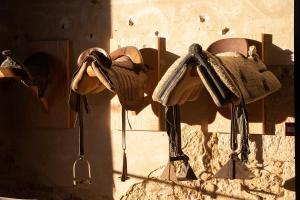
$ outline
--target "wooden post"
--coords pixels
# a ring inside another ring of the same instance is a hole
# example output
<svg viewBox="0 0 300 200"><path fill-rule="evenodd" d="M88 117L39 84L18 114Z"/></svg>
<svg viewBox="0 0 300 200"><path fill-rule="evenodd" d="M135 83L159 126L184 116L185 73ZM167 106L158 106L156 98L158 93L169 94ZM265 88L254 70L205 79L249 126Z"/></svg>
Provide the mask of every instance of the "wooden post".
<svg viewBox="0 0 300 200"><path fill-rule="evenodd" d="M271 57L270 52L272 44L272 35L270 34L264 34L263 32L262 36L262 40L261 38L262 44L262 53L261 58L265 65L269 65L271 62ZM263 117L262 121L263 125L263 131L262 129L263 134L266 134L265 117L265 101L266 100L262 99L263 103L261 104L263 105L262 108Z"/></svg>
<svg viewBox="0 0 300 200"><path fill-rule="evenodd" d="M166 53L166 38L158 37L157 38L157 47L158 51L157 62L157 79L158 81L156 82L159 82L163 75L166 70L166 66L163 66L163 60ZM165 127L165 121L164 108L161 104L157 104L159 124L159 130L162 131L166 130Z"/></svg>

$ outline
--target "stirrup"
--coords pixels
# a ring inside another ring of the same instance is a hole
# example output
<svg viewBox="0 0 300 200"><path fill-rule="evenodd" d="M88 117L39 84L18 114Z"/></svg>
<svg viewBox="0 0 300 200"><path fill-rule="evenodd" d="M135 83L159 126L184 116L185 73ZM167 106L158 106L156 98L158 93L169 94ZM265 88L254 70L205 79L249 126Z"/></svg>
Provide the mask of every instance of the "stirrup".
<svg viewBox="0 0 300 200"><path fill-rule="evenodd" d="M182 155L176 156L171 156L169 162L165 168L161 176L161 178L166 180L173 181L182 181L193 180L197 180L197 178L195 174L188 161L189 159L189 157L187 155L183 154ZM176 175L176 171L174 165L174 161L183 161L183 170L182 174L178 176Z"/></svg>
<svg viewBox="0 0 300 200"><path fill-rule="evenodd" d="M183 169L183 171L181 175L177 177L178 181L196 180L197 180L197 178L195 174L188 161L189 160L184 160L182 165Z"/></svg>
<svg viewBox="0 0 300 200"><path fill-rule="evenodd" d="M237 153L236 152L232 152L234 153L231 153L229 161L213 176L214 178L233 179L251 179L255 177L255 176L241 161L238 157Z"/></svg>
<svg viewBox="0 0 300 200"><path fill-rule="evenodd" d="M83 184L91 184L91 170L89 161L86 159L85 159L83 155L80 155L76 161L74 162L73 167L73 185L75 186ZM76 176L76 166L81 162L83 162L87 164L88 176L88 178L84 179L80 179L77 177Z"/></svg>

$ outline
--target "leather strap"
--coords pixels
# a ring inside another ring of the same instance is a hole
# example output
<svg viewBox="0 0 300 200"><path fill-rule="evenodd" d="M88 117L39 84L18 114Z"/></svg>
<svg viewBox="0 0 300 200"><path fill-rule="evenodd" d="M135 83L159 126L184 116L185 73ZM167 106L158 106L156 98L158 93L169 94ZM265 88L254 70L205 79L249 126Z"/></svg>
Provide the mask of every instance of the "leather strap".
<svg viewBox="0 0 300 200"><path fill-rule="evenodd" d="M126 147L126 111L122 106L122 148L125 153Z"/></svg>
<svg viewBox="0 0 300 200"><path fill-rule="evenodd" d="M235 104L232 104L231 107L231 134L230 143L231 149L232 151L236 151L238 147L237 140L237 134L239 130L238 131L237 117L238 119L237 113L238 115L237 110L237 108Z"/></svg>
<svg viewBox="0 0 300 200"><path fill-rule="evenodd" d="M166 106L165 112L166 118L166 127L167 133L169 137L169 160L171 161L184 160L184 161L189 159L187 155L184 154L181 148L181 136L180 117L180 112L179 105L175 105L173 106Z"/></svg>
<svg viewBox="0 0 300 200"><path fill-rule="evenodd" d="M78 151L79 156L84 156L84 131L83 114L83 110L82 103L83 103L86 113L88 113L89 112L87 100L86 96L82 96L77 94L77 107L76 109L78 113L79 129L79 153Z"/></svg>
<svg viewBox="0 0 300 200"><path fill-rule="evenodd" d="M248 160L248 155L250 154L249 141L249 132L248 119L248 115L245 104L245 103L243 98L240 104L241 113L241 117L239 119L240 126L241 140L240 144L241 146L241 161L243 162L247 162Z"/></svg>
<svg viewBox="0 0 300 200"><path fill-rule="evenodd" d="M82 104L83 102L86 112L88 112L87 101L86 96L82 96L78 94L76 94L76 107L77 115L76 122L78 117L79 125L79 136L78 134L79 140L79 144L78 157L75 161L73 165L73 184L74 186L82 184L91 184L91 169L89 161L86 159L85 158L84 153L85 155L84 142L84 132L83 113L83 108ZM78 177L76 172L78 169L78 167L82 166L83 163L81 162L84 162L88 172L88 177L83 179Z"/></svg>
<svg viewBox="0 0 300 200"><path fill-rule="evenodd" d="M242 99L239 105L232 104L231 117L231 148L233 152L236 151L238 146L237 141L237 133L240 133L240 137L241 137L240 141L240 145L241 161L243 162L247 162L249 153L250 153L249 144L249 139L248 137L249 133L248 120L248 116L244 100Z"/></svg>
<svg viewBox="0 0 300 200"><path fill-rule="evenodd" d="M122 105L122 141L123 157L123 163L121 179L122 182L126 181L128 178L127 169L127 165L126 148L126 111L124 107Z"/></svg>

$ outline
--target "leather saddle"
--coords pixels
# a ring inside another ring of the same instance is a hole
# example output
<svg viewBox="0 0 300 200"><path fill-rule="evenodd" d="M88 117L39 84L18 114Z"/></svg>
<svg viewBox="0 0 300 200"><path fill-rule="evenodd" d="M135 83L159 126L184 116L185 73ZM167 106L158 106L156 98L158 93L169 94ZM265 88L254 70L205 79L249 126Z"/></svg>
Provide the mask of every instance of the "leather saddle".
<svg viewBox="0 0 300 200"><path fill-rule="evenodd" d="M19 81L27 87L34 91L39 98L45 110L48 110L48 105L47 101L45 97L45 93L47 88L49 71L49 57L46 53L38 52L28 57L24 62L24 63L19 60L10 50L3 50L2 54L6 59L1 63L0 68L0 78L5 79L13 79Z"/></svg>
<svg viewBox="0 0 300 200"><path fill-rule="evenodd" d="M121 105L127 110L137 110L143 106L144 98L144 88L147 78L147 68L144 66L142 57L138 49L132 46L127 46L116 50L109 54L102 49L97 47L87 49L80 54L77 63L79 67L74 74L71 84L71 107L76 102L72 102L72 95L76 94L83 95L94 94L99 93L105 89L117 94Z"/></svg>
<svg viewBox="0 0 300 200"><path fill-rule="evenodd" d="M228 163L223 171L216 174L216 177L223 178L248 178L253 176L247 169L242 172L236 172L236 169L246 169L243 164L247 161L250 152L248 142L248 117L245 104L253 102L263 98L281 88L281 84L277 78L268 70L257 54L255 46L249 46L247 40L242 38L233 38L218 41L214 43L208 48L211 52L202 50L202 47L198 44L192 44L189 48L188 53L174 62L166 72L159 82L152 95L153 100L159 102L168 109L179 106L187 101L193 101L198 98L201 90L205 87L216 105L220 107L231 104L232 108L231 123L231 144L232 154ZM237 137L238 132L241 136L239 152L235 152L238 150ZM170 145L177 142L170 138ZM166 114L166 125L170 121ZM172 126L177 126L178 121L173 123ZM236 156L241 153L241 160Z"/></svg>
<svg viewBox="0 0 300 200"><path fill-rule="evenodd" d="M153 100L157 101L165 105L170 105L182 104L188 101L192 101L198 98L201 89L206 88L213 99L216 105L220 107L232 102L238 103L243 98L246 104L256 101L265 97L281 88L281 84L274 74L267 69L265 64L260 59L256 51L256 47L248 45L246 39L238 38L225 39L215 43L208 48L209 51L202 50L201 46L196 44L191 45L189 53L181 57L172 64L161 79L154 91L152 96ZM220 42L222 46L224 42L229 45L227 40L231 41L231 43L244 41L241 48L236 48L239 52L224 51L225 46L221 52Z"/></svg>
<svg viewBox="0 0 300 200"><path fill-rule="evenodd" d="M138 49L132 46L127 46L116 50L109 54L103 49L96 47L87 49L81 53L77 61L78 68L74 74L71 84L71 90L69 102L71 108L79 114L79 128L80 132L79 137L79 157L75 162L73 166L73 171L74 185L81 183L90 183L91 175L89 162L84 159L83 130L82 106L81 103L83 101L87 112L87 104L86 95L99 93L106 89L116 94L122 107L122 138L123 160L123 167L121 181L128 179L127 172L126 142L126 125L125 120L126 116L125 111L128 110L136 111L141 109L144 105L146 99L144 96L148 70L144 65L142 57ZM76 168L80 161L86 161L88 168L89 178L85 180L79 180L76 176Z"/></svg>

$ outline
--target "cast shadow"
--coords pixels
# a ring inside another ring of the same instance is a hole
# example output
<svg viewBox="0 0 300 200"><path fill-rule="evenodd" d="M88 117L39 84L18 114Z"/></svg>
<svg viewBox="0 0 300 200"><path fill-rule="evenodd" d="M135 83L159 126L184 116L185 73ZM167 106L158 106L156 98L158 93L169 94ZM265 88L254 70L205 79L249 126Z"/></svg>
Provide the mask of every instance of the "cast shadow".
<svg viewBox="0 0 300 200"><path fill-rule="evenodd" d="M18 122L24 123L24 108L21 108L25 97L27 101L36 102L36 107L40 106L20 84L16 84L14 80L12 85L0 86L2 98L0 101L5 109L1 110L0 119L5 118L9 125L9 132L1 127L1 133L9 135L7 143L11 143L14 150L11 155L21 169L8 171L5 175L1 172L1 196L17 198L59 199L67 199L71 194L79 199L113 199L112 149L111 144L109 121L110 117L110 96L106 93L89 97L92 113L85 116L86 136L86 156L90 161L92 169L92 184L87 186L85 190L73 186L72 167L77 157L78 137L78 127L71 129L25 129ZM98 1L84 1L74 0L71 4L57 0L46 3L34 0L23 2L12 0L9 19L1 19L8 21L11 26L11 31L5 40L15 44L12 50L17 51L22 45L20 41L22 35L26 35L31 41L52 40L70 40L70 63L75 71L77 58L82 49L93 46L101 46L105 49L109 49L109 38L111 38L111 7L110 0ZM55 98L55 93L52 99L49 99L50 104L63 100ZM58 81L52 86L55 88L62 87ZM31 174L27 174L26 169L32 169ZM87 31L77 31L80 27ZM2 161L2 167L8 164ZM40 197L46 193L47 198ZM60 115L67 114L62 111ZM97 13L90 16L89 13ZM57 77L62 74L58 72ZM14 27L24 27L19 29ZM26 97L21 94L26 93ZM17 181L14 177L18 177Z"/></svg>
<svg viewBox="0 0 300 200"><path fill-rule="evenodd" d="M145 91L146 95L145 94L144 102L142 106L139 110L135 111L136 113L137 114L143 110L146 107L151 104L152 109L157 116L159 111L158 111L161 107L158 103L153 101L152 98L152 94L156 86L159 81L158 76L158 50L153 48L143 48L139 50L143 58L144 64L148 69L147 75L148 77L148 81L145 87ZM171 52L167 51L165 52L164 53L164 66L170 66L179 56Z"/></svg>

